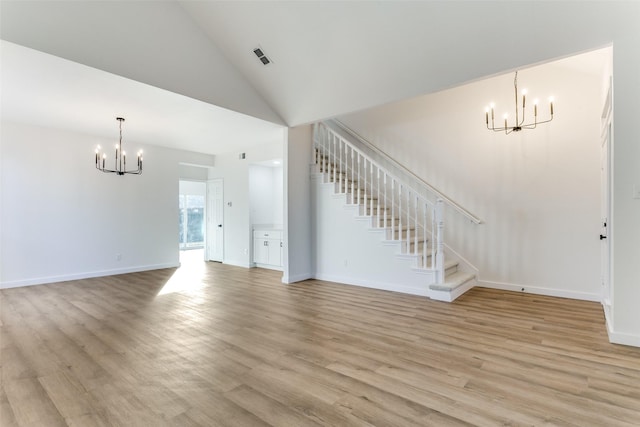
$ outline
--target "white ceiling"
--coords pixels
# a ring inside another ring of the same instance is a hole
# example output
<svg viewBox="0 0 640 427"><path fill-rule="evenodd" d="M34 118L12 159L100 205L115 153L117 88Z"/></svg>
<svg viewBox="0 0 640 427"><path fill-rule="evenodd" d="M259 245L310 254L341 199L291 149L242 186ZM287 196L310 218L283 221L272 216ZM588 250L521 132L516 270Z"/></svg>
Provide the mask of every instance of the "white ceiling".
<svg viewBox="0 0 640 427"><path fill-rule="evenodd" d="M238 113L168 91L8 42L2 41L0 45L2 70L0 79L2 91L1 119L49 127L60 128L98 136L118 138L118 124L115 117L124 117L123 134L124 140L211 154L218 154L283 140L283 127L275 124Z"/></svg>
<svg viewBox="0 0 640 427"><path fill-rule="evenodd" d="M297 1L19 1L1 0L0 5L0 36L11 43L2 43L2 117L101 135L114 135L117 115L125 116L125 138L212 154L222 153L282 138L282 125L295 126L430 93L609 44L597 23L619 5L597 1L581 4L579 20L573 2L424 1L420 2L372 1ZM264 67L251 51L260 45L274 63ZM51 55L30 51L25 46Z"/></svg>

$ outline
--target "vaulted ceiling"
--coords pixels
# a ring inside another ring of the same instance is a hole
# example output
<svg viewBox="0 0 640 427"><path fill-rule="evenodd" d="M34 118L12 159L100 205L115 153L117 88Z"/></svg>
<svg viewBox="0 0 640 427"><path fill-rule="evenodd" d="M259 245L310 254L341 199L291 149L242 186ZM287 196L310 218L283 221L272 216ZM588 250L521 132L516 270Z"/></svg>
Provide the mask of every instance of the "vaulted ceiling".
<svg viewBox="0 0 640 427"><path fill-rule="evenodd" d="M167 92L136 103L128 97L112 99L112 103L136 104L130 109L160 128L156 134L172 135L171 129L181 128L174 138L179 146L187 140L200 141L185 148L215 154L238 144L251 145L275 138L282 126L294 126L440 90L519 68L607 45L611 40L598 30L601 20L629 20L620 25L632 25L632 20L605 1L582 4L577 12L575 2L426 1L422 2L374 1L365 2L277 1L4 1L0 2L0 37L11 44L3 44L3 70L11 70L12 80L3 77L3 117L12 117L5 112L23 92L16 76L26 74L10 65L26 54L5 58L5 52L16 51L15 44L62 58L85 67L79 74L88 78L95 70L112 73L110 93L136 94L155 89ZM60 90L33 100L41 104L41 115L48 98L73 103L59 92L80 96L76 109L71 103L56 107L58 115L47 119L73 129L91 133L89 128L79 128L90 100L108 103L105 85L77 86L69 91L54 77L58 70L52 65L71 66L53 58L41 59L32 78L43 82L49 75ZM272 62L264 66L252 51L259 46ZM94 123L100 113L112 127L114 113L96 109ZM229 118L228 111L242 114L236 121ZM186 128L199 128L200 135L190 135ZM155 112L152 105L172 105ZM191 117L211 126L197 126ZM21 85L33 86L27 79Z"/></svg>

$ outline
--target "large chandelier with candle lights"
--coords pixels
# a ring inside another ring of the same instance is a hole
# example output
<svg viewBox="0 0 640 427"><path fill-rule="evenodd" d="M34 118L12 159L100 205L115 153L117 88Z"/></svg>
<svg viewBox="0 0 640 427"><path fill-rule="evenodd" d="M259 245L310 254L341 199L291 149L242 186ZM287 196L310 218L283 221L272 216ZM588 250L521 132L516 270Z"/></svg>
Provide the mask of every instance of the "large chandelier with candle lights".
<svg viewBox="0 0 640 427"><path fill-rule="evenodd" d="M492 103L485 111L485 116L487 129L497 132L504 132L508 134L512 132L518 132L524 129L535 129L538 124L548 123L553 120L554 111L553 98L549 99L550 118L540 121L538 119L538 99L534 100L533 117L533 121L529 121L529 123L525 123L526 117L525 118L526 94L526 88L522 92L522 97L521 116L519 115L518 94L518 87L517 76L518 72L516 71L514 80L515 98L515 122L511 127L508 122L508 114L505 113L503 117L504 121L504 127L495 127L495 105ZM491 120L491 125L489 122L489 117Z"/></svg>
<svg viewBox="0 0 640 427"><path fill-rule="evenodd" d="M116 118L119 122L120 136L119 141L115 146L115 161L113 170L106 168L107 156L106 152L103 152L100 146L98 145L95 151L95 167L100 171L106 173L114 173L118 175L133 174L141 175L142 171L142 165L143 161L141 149L137 154L137 169L127 170L126 157L126 153L122 147L122 123L126 120L120 116Z"/></svg>

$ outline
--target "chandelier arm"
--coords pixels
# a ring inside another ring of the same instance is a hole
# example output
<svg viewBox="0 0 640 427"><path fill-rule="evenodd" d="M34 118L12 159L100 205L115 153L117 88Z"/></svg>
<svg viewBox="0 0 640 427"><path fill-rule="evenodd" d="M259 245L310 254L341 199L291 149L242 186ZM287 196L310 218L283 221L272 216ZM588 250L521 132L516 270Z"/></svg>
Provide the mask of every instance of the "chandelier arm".
<svg viewBox="0 0 640 427"><path fill-rule="evenodd" d="M516 70L514 81L515 102L515 120L516 126L519 126L518 121L519 123L518 114L518 93L517 80L517 76L518 72Z"/></svg>
<svg viewBox="0 0 640 427"><path fill-rule="evenodd" d="M522 126L525 121L525 106L523 101L522 112L522 118L519 124L518 125L519 127L523 127Z"/></svg>
<svg viewBox="0 0 640 427"><path fill-rule="evenodd" d="M534 121L531 123L526 123L526 94L523 90L522 99L522 111L520 116L518 97L518 71L516 71L514 78L515 115L515 122L513 126L508 126L507 117L505 114L504 127L495 127L494 116L494 108L493 103L490 108L491 116L491 127L489 124L489 106L485 111L485 118L487 129L496 132L500 132L504 131L506 135L514 132L518 132L524 129L535 129L538 124L542 124L550 122L553 120L553 100L550 100L550 111L551 115L548 120L538 121L537 112L537 103L534 101Z"/></svg>
<svg viewBox="0 0 640 427"><path fill-rule="evenodd" d="M523 125L521 126L524 128L530 129L534 129L538 124L542 124L550 122L554 119L553 118L552 116L551 118L543 121L536 121L536 122Z"/></svg>

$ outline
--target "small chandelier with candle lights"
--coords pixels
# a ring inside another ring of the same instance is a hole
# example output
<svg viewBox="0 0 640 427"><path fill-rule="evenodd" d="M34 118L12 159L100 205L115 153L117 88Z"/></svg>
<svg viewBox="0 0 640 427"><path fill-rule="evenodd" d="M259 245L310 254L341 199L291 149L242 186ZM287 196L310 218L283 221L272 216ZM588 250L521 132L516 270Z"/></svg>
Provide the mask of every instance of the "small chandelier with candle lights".
<svg viewBox="0 0 640 427"><path fill-rule="evenodd" d="M549 98L550 117L549 119L540 121L538 119L538 100L534 100L533 122L525 123L526 89L522 90L522 117L519 116L517 72L516 70L514 81L515 95L515 123L512 127L508 125L508 114L504 114L504 127L496 127L494 121L495 114L494 111L495 105L492 103L485 111L485 116L487 129L508 134L512 132L518 132L524 129L535 129L538 124L548 123L553 120L554 111L553 98ZM489 116L491 119L491 125L489 122Z"/></svg>
<svg viewBox="0 0 640 427"><path fill-rule="evenodd" d="M115 146L115 161L113 169L108 169L105 167L107 158L107 154L100 149L102 148L98 145L95 151L95 167L100 171L106 173L114 173L118 175L133 174L140 175L142 172L143 157L142 159L142 149L137 154L137 169L127 170L126 165L126 153L122 148L122 123L126 119L119 117L115 119L119 121L120 135L119 141Z"/></svg>

